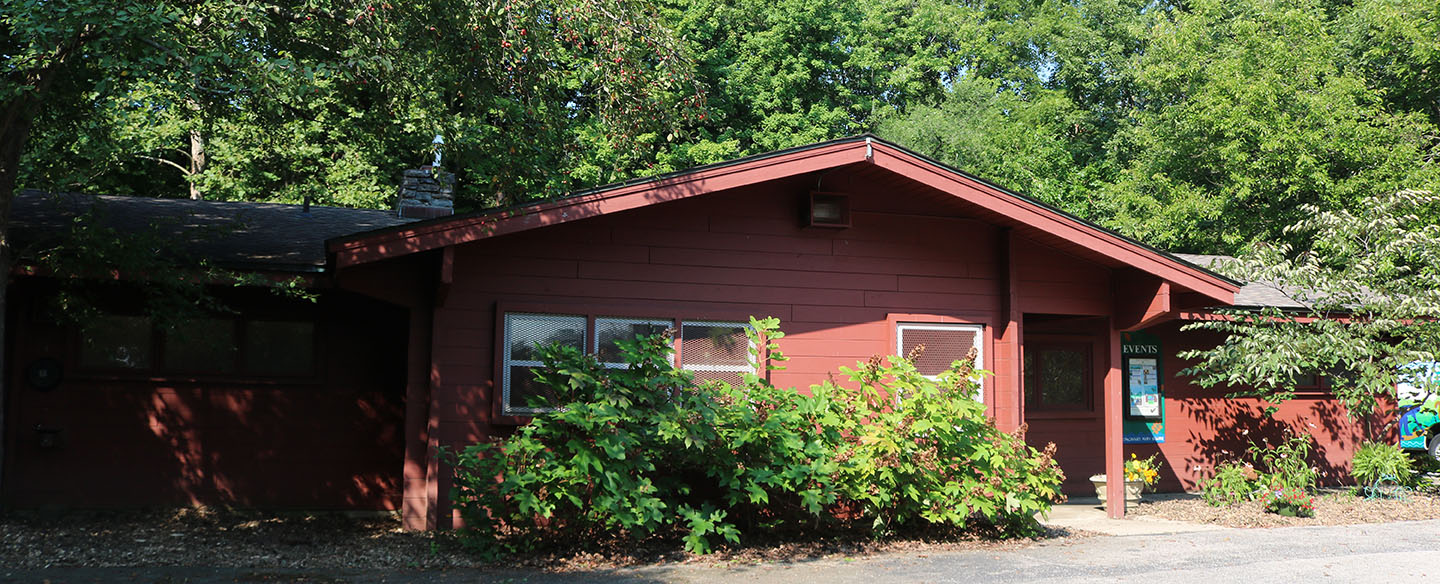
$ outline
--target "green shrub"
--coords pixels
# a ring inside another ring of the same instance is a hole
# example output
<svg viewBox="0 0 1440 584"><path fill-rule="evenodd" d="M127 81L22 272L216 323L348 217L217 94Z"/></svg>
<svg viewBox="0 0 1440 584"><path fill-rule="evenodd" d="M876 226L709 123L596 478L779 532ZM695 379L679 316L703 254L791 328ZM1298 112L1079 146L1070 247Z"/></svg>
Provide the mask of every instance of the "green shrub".
<svg viewBox="0 0 1440 584"><path fill-rule="evenodd" d="M1216 473L1213 477L1201 480L1199 484L1203 499L1211 506L1230 506L1253 500L1262 489L1259 483L1259 474L1249 465L1231 461L1216 466Z"/></svg>
<svg viewBox="0 0 1440 584"><path fill-rule="evenodd" d="M1357 449L1352 459L1352 475L1360 486L1372 485L1383 478L1388 477L1399 484L1408 485L1413 481L1412 464L1411 457L1397 446L1383 443L1366 442Z"/></svg>
<svg viewBox="0 0 1440 584"><path fill-rule="evenodd" d="M1292 433L1287 429L1284 433L1284 437L1278 444L1272 445L1267 442L1260 444L1251 444L1247 451L1254 466L1263 469L1262 484L1273 490L1289 487L1307 492L1314 492L1318 484L1318 473L1310 463L1309 458L1313 445L1313 440L1309 435Z"/></svg>
<svg viewBox="0 0 1440 584"><path fill-rule="evenodd" d="M963 365L930 382L905 359L876 360L844 372L861 387L849 390L831 382L812 388L811 395L774 387L758 375L746 375L743 387L717 383L698 385L669 361L670 341L660 336L619 343L628 367L611 369L571 348L552 346L543 351L544 368L537 378L556 391L559 410L541 415L506 439L474 445L448 456L457 476L451 497L465 522L464 541L497 556L562 534L567 541L607 533L638 537L677 530L690 550L702 554L718 541L739 542L743 531L787 525L801 529L856 521L882 534L898 525L922 523L962 526L975 517L1008 529L1034 528L1033 515L1059 499L1060 472L1050 451L1036 453L1019 438L995 430L973 398L978 373ZM752 320L756 345L768 351L771 360L783 360L772 340L781 336L774 319Z"/></svg>
<svg viewBox="0 0 1440 584"><path fill-rule="evenodd" d="M1307 435L1293 434L1287 430L1279 443L1272 445L1266 440L1259 444L1252 442L1246 449L1245 460L1229 461L1217 465L1215 476L1199 481L1203 499L1212 506L1227 506L1253 500L1265 492L1289 489L1312 494L1318 485L1318 474L1309 461L1313 440Z"/></svg>
<svg viewBox="0 0 1440 584"><path fill-rule="evenodd" d="M1027 446L1019 436L999 432L984 415L984 405L968 397L976 392L978 374L967 362L960 362L933 381L919 374L909 359L892 356L886 359L875 358L856 369L840 368L849 381L860 384L857 391L828 382L811 390L839 407L827 425L838 429L842 439L835 457L841 463L836 488L842 499L856 502L876 533L885 534L897 526L917 522L963 526L973 517L1013 530L1026 531L1035 528L1033 514L1047 511L1052 503L1060 499L1059 486L1064 477L1053 459L1053 444L1041 453Z"/></svg>

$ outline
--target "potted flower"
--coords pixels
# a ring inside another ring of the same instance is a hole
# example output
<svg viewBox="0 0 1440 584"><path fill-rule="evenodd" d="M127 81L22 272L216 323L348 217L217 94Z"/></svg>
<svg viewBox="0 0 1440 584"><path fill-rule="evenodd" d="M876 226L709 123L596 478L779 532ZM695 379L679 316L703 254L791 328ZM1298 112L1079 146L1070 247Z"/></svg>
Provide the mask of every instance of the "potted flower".
<svg viewBox="0 0 1440 584"><path fill-rule="evenodd" d="M1125 461L1124 465L1125 487L1125 497L1127 501L1137 501L1141 500L1143 489L1152 488L1158 482L1159 476L1158 472L1163 463L1156 461L1157 454L1144 459L1140 459L1132 453L1130 459ZM1106 487L1107 483L1107 475L1099 474L1089 477L1096 489L1097 495L1102 503L1106 501L1107 497Z"/></svg>

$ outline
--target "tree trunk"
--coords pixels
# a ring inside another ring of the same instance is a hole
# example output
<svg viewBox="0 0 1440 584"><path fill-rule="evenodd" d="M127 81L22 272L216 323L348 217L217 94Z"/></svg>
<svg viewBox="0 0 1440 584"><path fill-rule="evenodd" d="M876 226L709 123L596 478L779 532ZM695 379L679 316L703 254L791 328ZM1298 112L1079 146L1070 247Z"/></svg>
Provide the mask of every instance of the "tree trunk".
<svg viewBox="0 0 1440 584"><path fill-rule="evenodd" d="M189 131L190 146L189 169L187 176L189 183L189 199L194 200L199 200L203 198L196 181L204 170L206 163L206 155L204 137L197 128Z"/></svg>

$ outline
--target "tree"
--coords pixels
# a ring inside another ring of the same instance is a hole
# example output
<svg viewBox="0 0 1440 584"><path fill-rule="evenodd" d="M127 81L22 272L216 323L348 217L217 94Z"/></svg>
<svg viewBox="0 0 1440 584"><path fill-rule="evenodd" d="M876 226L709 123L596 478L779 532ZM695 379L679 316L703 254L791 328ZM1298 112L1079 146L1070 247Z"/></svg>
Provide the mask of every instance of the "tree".
<svg viewBox="0 0 1440 584"><path fill-rule="evenodd" d="M1395 194L1367 197L1356 211L1324 211L1311 204L1301 209L1312 216L1285 229L1312 242L1305 250L1286 244L1261 244L1237 262L1218 264L1215 268L1236 278L1273 285L1304 305L1304 309L1246 308L1219 311L1219 318L1189 325L1185 328L1214 331L1227 335L1225 341L1212 349L1191 351L1180 356L1200 361L1185 372L1203 386L1228 386L1234 395L1254 396L1275 401L1291 398L1302 374L1326 375L1335 395L1344 401L1353 415L1371 412L1381 397L1393 395L1402 366L1415 361L1433 361L1440 352L1440 226L1434 222L1440 210L1440 198L1426 191L1401 191Z"/></svg>
<svg viewBox="0 0 1440 584"><path fill-rule="evenodd" d="M154 21L143 31L105 20L114 3L86 2L43 3L10 1L16 5L13 28L23 33L35 26L110 30L121 44L149 60L141 63L85 43L65 68L90 67L92 61L119 63L78 87L76 95L37 112L38 139L18 167L25 185L153 194L189 183L208 198L387 206L398 171L429 159L430 140L437 132L446 136L446 160L462 177L459 196L463 206L474 207L556 195L589 184L573 175L581 163L625 168L648 136L669 134L677 122L698 114L703 105L686 52L645 1L431 0L393 3L376 0L132 4L118 11L150 13ZM576 148L582 141L605 147L607 157ZM77 11L91 11L96 20L56 20Z"/></svg>
<svg viewBox="0 0 1440 584"><path fill-rule="evenodd" d="M275 187L284 199L377 204L383 177L404 168L393 161L422 159L434 133L447 135L447 157L469 176L470 198L493 204L562 192L575 183L564 172L576 134L598 134L616 152L627 152L642 134L662 132L700 107L683 50L642 0L415 0L274 1L0 0L0 278L6 283L15 261L8 237L11 204L18 185L92 187L96 167L134 169L134 159L160 160L185 170L183 182L228 192L226 198L254 198L256 192ZM332 199L328 187L359 184L340 192L361 194L355 199ZM144 183L152 173L123 170L121 176ZM6 286L0 284L0 314L4 314ZM183 159L169 156L175 146L184 145Z"/></svg>

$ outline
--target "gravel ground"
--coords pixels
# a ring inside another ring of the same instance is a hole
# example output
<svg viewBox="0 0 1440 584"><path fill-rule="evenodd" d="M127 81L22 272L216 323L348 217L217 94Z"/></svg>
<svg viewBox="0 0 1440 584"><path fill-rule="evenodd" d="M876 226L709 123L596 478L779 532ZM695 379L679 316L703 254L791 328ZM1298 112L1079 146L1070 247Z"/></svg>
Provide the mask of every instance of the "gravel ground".
<svg viewBox="0 0 1440 584"><path fill-rule="evenodd" d="M16 512L0 517L0 566L17 569L64 567L201 566L219 568L288 569L442 569L492 566L461 547L452 533L406 532L395 517L358 517L339 514L284 514L192 508L182 510L33 512ZM1056 530L1039 539L995 540L978 533L923 533L879 542L857 535L835 534L817 541L764 541L703 556L687 554L676 539L585 541L558 542L555 547L508 560L502 565L560 572L649 565L684 564L740 565L822 558L850 558L897 552L915 554L983 550L1005 551L1028 547L1040 540L1060 541L1085 539L1091 534ZM1318 497L1315 518L1291 518L1265 513L1258 502L1223 508L1210 507L1197 497L1149 500L1129 510L1134 515L1237 527L1275 527L1309 525L1340 525L1440 518L1440 496L1415 492L1399 500L1368 500L1345 491L1329 491Z"/></svg>
<svg viewBox="0 0 1440 584"><path fill-rule="evenodd" d="M1343 525L1417 520L1440 519L1440 498L1433 494L1414 492L1397 499L1367 499L1346 489L1326 491L1316 497L1315 517L1309 518L1286 517L1265 512L1261 503L1256 501L1228 507L1211 507L1197 496L1146 501L1128 511L1138 516L1151 516L1171 520L1247 528L1258 528L1313 525Z"/></svg>
<svg viewBox="0 0 1440 584"><path fill-rule="evenodd" d="M395 517L356 517L339 514L279 514L229 510L185 509L165 511L16 512L0 517L0 566L16 569L39 569L55 567L133 567L200 566L216 568L292 569L439 569L488 566L461 547L451 533L406 532ZM768 541L697 557L683 551L679 540L658 538L637 542L627 540L558 542L556 547L507 560L503 566L559 571L680 563L739 565L775 561L862 556L893 552L933 552L1018 549L1039 540L1026 539L997 541L975 533L929 533L883 541L841 534L816 541ZM1086 534L1056 530L1042 539L1083 538Z"/></svg>

